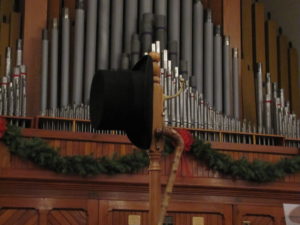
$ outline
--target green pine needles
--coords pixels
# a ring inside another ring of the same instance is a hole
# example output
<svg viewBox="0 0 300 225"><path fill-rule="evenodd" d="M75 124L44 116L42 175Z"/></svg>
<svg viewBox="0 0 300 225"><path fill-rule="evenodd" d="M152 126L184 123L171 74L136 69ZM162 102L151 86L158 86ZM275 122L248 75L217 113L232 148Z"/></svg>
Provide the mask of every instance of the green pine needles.
<svg viewBox="0 0 300 225"><path fill-rule="evenodd" d="M3 137L3 141L7 145L10 152L24 159L29 160L42 167L61 174L86 176L93 176L101 174L129 174L134 173L149 165L149 160L147 151L135 150L131 153L123 156L115 155L112 157L102 157L96 158L90 155L61 156L58 149L55 149L47 144L43 139L37 138L25 138L21 136L20 129L13 126L9 126ZM238 160L233 160L230 156L211 149L210 145L198 139L192 146L190 152L197 160L203 163L209 168L231 178L261 183L274 181L283 177L300 171L300 156L296 156L292 158L285 158L275 163L272 163L260 160L256 160L249 162L245 157ZM172 147L169 141L166 141L165 155L172 153Z"/></svg>

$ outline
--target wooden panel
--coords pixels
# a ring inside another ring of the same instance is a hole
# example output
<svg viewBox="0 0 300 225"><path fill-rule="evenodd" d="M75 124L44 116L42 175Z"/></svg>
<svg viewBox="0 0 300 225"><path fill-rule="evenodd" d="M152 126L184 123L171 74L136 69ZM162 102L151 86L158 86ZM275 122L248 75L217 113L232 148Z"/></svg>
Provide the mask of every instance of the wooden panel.
<svg viewBox="0 0 300 225"><path fill-rule="evenodd" d="M289 83L288 64L288 40L286 36L281 34L278 39L278 50L279 50L278 54L279 78L279 87L284 89L284 91L285 99L288 100L290 99L289 90L290 83Z"/></svg>
<svg viewBox="0 0 300 225"><path fill-rule="evenodd" d="M296 113L298 119L300 116L300 103L299 98L300 100L300 93L299 95L300 90L299 83L299 74L298 55L297 50L294 48L290 48L289 51L289 70L291 86L290 95L291 99L291 106L292 112Z"/></svg>
<svg viewBox="0 0 300 225"><path fill-rule="evenodd" d="M16 51L17 39L21 38L20 37L21 27L21 17L20 13L12 12L10 15L10 33L9 44L12 50L12 65L16 65Z"/></svg>
<svg viewBox="0 0 300 225"><path fill-rule="evenodd" d="M241 37L242 35L242 53L241 70L242 92L242 99L243 117L255 124L256 122L256 115L255 92L255 87L253 67L253 46L252 23L252 15L251 11L252 5L252 0L241 0L242 7L241 8L242 12L241 19L242 27L241 25L242 32Z"/></svg>
<svg viewBox="0 0 300 225"><path fill-rule="evenodd" d="M28 209L24 208L25 209L15 208L1 208L0 211L0 225L38 225L38 215L36 210L32 209Z"/></svg>
<svg viewBox="0 0 300 225"><path fill-rule="evenodd" d="M5 146L3 142L0 142L0 168L10 168L11 164L11 155L8 151L6 146Z"/></svg>
<svg viewBox="0 0 300 225"><path fill-rule="evenodd" d="M277 39L278 27L276 22L272 20L268 20L266 23L266 40L267 40L266 44L267 52L266 50L267 62L267 72L269 72L271 77L271 82L277 82L278 84L278 67L277 62L278 64L277 47Z"/></svg>
<svg viewBox="0 0 300 225"><path fill-rule="evenodd" d="M70 210L60 209L50 210L48 217L48 225L63 225L67 224L74 225L84 225L88 224L88 217L86 212L82 210Z"/></svg>
<svg viewBox="0 0 300 225"><path fill-rule="evenodd" d="M256 2L253 7L254 17L254 44L254 49L255 49L254 53L254 57L255 63L262 63L262 73L263 81L265 80L266 66L265 42L265 17L264 4L262 3Z"/></svg>
<svg viewBox="0 0 300 225"><path fill-rule="evenodd" d="M248 214L244 216L243 215L242 222L249 221L251 225L275 225L273 217L269 216L259 215L251 215Z"/></svg>
<svg viewBox="0 0 300 225"><path fill-rule="evenodd" d="M223 24L224 34L230 36L231 43L231 47L240 49L241 47L241 19L240 21L241 13L241 9L240 0L224 0L223 3Z"/></svg>
<svg viewBox="0 0 300 225"><path fill-rule="evenodd" d="M40 1L32 0L26 0L24 12L24 47L23 45L24 53L23 51L24 59L24 64L26 64L28 68L28 73L29 75L27 79L28 91L27 95L30 100L27 107L28 115L36 115L39 113L40 105L40 82L41 60L41 49L42 37L42 29L46 27L47 17L47 0L38 0Z"/></svg>
<svg viewBox="0 0 300 225"><path fill-rule="evenodd" d="M260 224L269 225L281 225L281 224L283 217L283 211L282 207L276 206L261 206L243 205L239 205L235 207L234 206L235 223L238 224L244 224L241 222L246 221L250 221L250 225L262 225Z"/></svg>
<svg viewBox="0 0 300 225"><path fill-rule="evenodd" d="M48 18L48 28L50 29L52 26L52 22L54 18L57 18L60 22L61 8L61 0L52 0L48 1L48 14L47 12Z"/></svg>
<svg viewBox="0 0 300 225"><path fill-rule="evenodd" d="M14 8L15 0L1 0L0 3L0 17L2 22L3 17L7 17L5 18L8 19L10 14L13 10Z"/></svg>
<svg viewBox="0 0 300 225"><path fill-rule="evenodd" d="M217 25L222 25L223 23L223 1L221 0L202 0L202 1L204 8L208 8L212 10L212 19L214 24Z"/></svg>
<svg viewBox="0 0 300 225"><path fill-rule="evenodd" d="M5 63L6 49L9 45L9 24L5 22L1 22L0 25L0 76L4 75L5 73Z"/></svg>

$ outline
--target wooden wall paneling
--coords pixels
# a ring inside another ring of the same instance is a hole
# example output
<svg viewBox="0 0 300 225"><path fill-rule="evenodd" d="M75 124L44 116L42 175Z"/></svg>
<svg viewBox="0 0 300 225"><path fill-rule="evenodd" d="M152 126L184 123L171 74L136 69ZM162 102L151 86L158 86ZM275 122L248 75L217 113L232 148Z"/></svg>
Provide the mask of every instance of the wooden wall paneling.
<svg viewBox="0 0 300 225"><path fill-rule="evenodd" d="M279 72L279 87L284 89L285 100L289 100L290 99L289 90L290 85L289 81L288 66L288 40L286 36L282 34L280 34L278 38L278 60Z"/></svg>
<svg viewBox="0 0 300 225"><path fill-rule="evenodd" d="M221 0L202 0L202 1L204 8L207 8L212 10L212 19L214 24L218 25L222 25L223 23L223 1Z"/></svg>
<svg viewBox="0 0 300 225"><path fill-rule="evenodd" d="M271 78L271 82L277 82L278 84L278 67L277 63L278 63L277 49L277 45L278 27L276 22L272 20L268 19L266 23L266 53L267 61L266 65L267 67L266 71L270 73Z"/></svg>
<svg viewBox="0 0 300 225"><path fill-rule="evenodd" d="M5 63L6 49L9 45L9 23L1 21L0 24L0 59L0 76L4 76L5 74Z"/></svg>
<svg viewBox="0 0 300 225"><path fill-rule="evenodd" d="M4 19L8 19L10 14L14 9L15 0L1 0L0 3L0 14L1 22L4 17L6 18Z"/></svg>
<svg viewBox="0 0 300 225"><path fill-rule="evenodd" d="M26 0L26 3L24 7L24 43L23 48L24 64L26 64L28 68L27 87L27 95L30 100L28 104L27 111L29 116L38 114L40 110L40 79L41 63L42 29L46 27L47 17L47 8L48 0L38 0L40 1L32 0Z"/></svg>
<svg viewBox="0 0 300 225"><path fill-rule="evenodd" d="M38 215L37 210L33 209L19 208L1 208L0 211L0 225L38 225Z"/></svg>
<svg viewBox="0 0 300 225"><path fill-rule="evenodd" d="M8 150L4 143L2 142L0 142L0 168L10 168L11 166L11 155Z"/></svg>
<svg viewBox="0 0 300 225"><path fill-rule="evenodd" d="M271 225L280 225L282 220L283 215L283 211L282 206L262 206L254 205L238 205L234 207L234 212L233 210L234 220L235 224L242 224L243 220L248 220L254 225L266 224Z"/></svg>
<svg viewBox="0 0 300 225"><path fill-rule="evenodd" d="M239 93L241 96L242 92L242 86L241 63L241 0L223 0L223 31L224 35L226 35L230 37L230 44L232 48L236 48L238 49L238 53L239 75ZM240 98L240 116L243 115L242 98Z"/></svg>
<svg viewBox="0 0 300 225"><path fill-rule="evenodd" d="M241 42L242 46L241 59L242 57L241 64L242 100L243 118L245 118L253 123L256 123L256 115L255 92L254 72L253 67L253 48L252 19L252 15L251 11L252 7L252 0L241 0Z"/></svg>
<svg viewBox="0 0 300 225"><path fill-rule="evenodd" d="M300 96L299 77L300 74L299 73L298 56L297 49L293 48L289 48L289 64L290 84L290 97L291 109L293 113L296 113L298 119L299 117L300 119L300 100L299 102Z"/></svg>
<svg viewBox="0 0 300 225"><path fill-rule="evenodd" d="M48 18L48 26L49 30L51 28L53 23L53 19L56 18L60 21L61 13L62 0L52 0L48 1L48 10L47 14Z"/></svg>
<svg viewBox="0 0 300 225"><path fill-rule="evenodd" d="M64 7L68 8L69 9L70 17L71 21L74 21L75 19L75 9L76 1L74 0L63 0L63 3Z"/></svg>
<svg viewBox="0 0 300 225"><path fill-rule="evenodd" d="M266 67L266 53L265 48L266 50L265 37L265 15L264 4L260 2L255 2L253 6L254 22L254 31L253 29L254 35L254 50L255 48L254 55L254 63L262 63L262 75L263 81L265 81Z"/></svg>
<svg viewBox="0 0 300 225"><path fill-rule="evenodd" d="M20 37L21 29L21 17L20 13L15 12L11 12L10 17L10 29L9 46L11 47L12 53L12 65L16 65L16 55L17 39L21 38Z"/></svg>
<svg viewBox="0 0 300 225"><path fill-rule="evenodd" d="M109 206L109 201L105 200L100 200L99 202L99 206L98 210L99 208L98 219L99 217L98 221L102 224L100 225L104 224L102 225L107 225L111 224L110 217L111 219L111 216L109 212L110 211Z"/></svg>

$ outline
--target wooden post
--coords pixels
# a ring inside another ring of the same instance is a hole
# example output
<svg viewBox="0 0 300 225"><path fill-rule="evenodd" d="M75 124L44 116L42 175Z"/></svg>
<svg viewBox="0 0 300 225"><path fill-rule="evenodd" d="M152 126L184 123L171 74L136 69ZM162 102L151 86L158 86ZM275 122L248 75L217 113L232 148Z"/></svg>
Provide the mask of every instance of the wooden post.
<svg viewBox="0 0 300 225"><path fill-rule="evenodd" d="M150 204L149 215L149 225L157 225L158 221L159 214L161 202L161 188L160 173L161 169L160 165L161 157L161 152L163 149L163 143L161 139L157 137L156 133L158 130L162 130L163 126L163 95L162 88L160 84L160 68L158 64L160 57L159 53L150 52L149 54L152 58L154 62L153 65L153 78L154 82L153 87L153 120L152 141L149 153L150 162L149 169L149 200Z"/></svg>

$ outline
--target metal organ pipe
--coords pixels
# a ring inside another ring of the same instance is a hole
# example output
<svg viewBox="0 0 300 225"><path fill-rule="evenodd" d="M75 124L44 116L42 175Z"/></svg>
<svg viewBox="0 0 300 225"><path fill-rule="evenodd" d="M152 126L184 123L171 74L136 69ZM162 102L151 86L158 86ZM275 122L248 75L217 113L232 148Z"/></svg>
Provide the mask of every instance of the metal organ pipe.
<svg viewBox="0 0 300 225"><path fill-rule="evenodd" d="M73 82L73 87L72 104L73 104L77 105L82 103L82 96L83 92L82 88L83 80L83 69L84 43L84 30L85 30L84 26L85 14L84 9L83 0L78 0L77 3L76 13L75 24L74 51L74 56L73 75L74 73Z"/></svg>
<svg viewBox="0 0 300 225"><path fill-rule="evenodd" d="M58 104L57 105L58 91L58 87L57 89L58 83L58 22L57 18L54 18L53 20L53 24L51 32L51 48L50 52L51 56L51 65L50 72L51 70L50 81L51 94L50 97L50 108L53 109L57 108Z"/></svg>
<svg viewBox="0 0 300 225"><path fill-rule="evenodd" d="M115 70L119 69L122 50L122 42L123 22L123 12L124 0L112 0L112 13L111 17L112 19L111 24L112 22L111 29L111 37L110 54L111 62L110 60L111 65L110 68L114 70Z"/></svg>
<svg viewBox="0 0 300 225"><path fill-rule="evenodd" d="M109 31L110 23L110 1L112 0L99 0L98 13L98 39L97 43L98 47L97 52L97 69L108 69L109 67L109 58L110 60L109 53L109 43L110 35Z"/></svg>
<svg viewBox="0 0 300 225"><path fill-rule="evenodd" d="M87 15L86 29L85 50L85 66L84 79L84 103L87 104L89 103L90 89L93 77L95 73L96 57L96 42L97 32L96 34L97 28L97 6L98 0L91 0L87 1L87 11L86 15Z"/></svg>
<svg viewBox="0 0 300 225"><path fill-rule="evenodd" d="M129 54L131 50L131 44L133 33L134 35L137 31L138 15L138 0L125 0L125 14L124 18L126 18L124 22L124 49L125 53Z"/></svg>
<svg viewBox="0 0 300 225"><path fill-rule="evenodd" d="M196 89L197 89L199 93L203 93L203 6L201 1L197 1L193 6L193 63L192 68L194 78L195 76L195 81Z"/></svg>
<svg viewBox="0 0 300 225"><path fill-rule="evenodd" d="M140 22L143 18L143 15L147 13L148 15L148 13L152 14L153 10L153 0L139 0L139 20Z"/></svg>
<svg viewBox="0 0 300 225"><path fill-rule="evenodd" d="M178 66L179 64L179 60L180 50L179 45L180 47L180 0L168 0L168 25L168 33L167 38L168 36L169 49L171 52L171 42L174 42L174 40L177 44L177 56L176 63L174 60L173 65Z"/></svg>
<svg viewBox="0 0 300 225"><path fill-rule="evenodd" d="M239 77L239 73L238 54L238 50L237 48L233 48L233 55L232 66L233 84L233 100L234 114L234 118L239 119L240 119L240 100Z"/></svg>
<svg viewBox="0 0 300 225"><path fill-rule="evenodd" d="M62 54L61 73L61 105L62 107L66 107L69 103L69 86L70 56L70 25L69 10L70 9L66 8L63 10L62 27L62 51L61 56Z"/></svg>
<svg viewBox="0 0 300 225"><path fill-rule="evenodd" d="M214 104L215 108L218 112L222 112L223 110L223 100L222 102L223 94L223 80L222 71L223 67L222 60L222 43L221 28L218 24L215 28L214 45L214 51L213 55L214 61L214 88L214 95L213 93L214 99Z"/></svg>
<svg viewBox="0 0 300 225"><path fill-rule="evenodd" d="M47 83L48 79L48 58L49 46L48 33L47 29L44 29L42 33L42 63L41 68L42 66L41 73L41 88L40 109L41 115L44 115L46 111L47 107L47 99L48 87Z"/></svg>
<svg viewBox="0 0 300 225"><path fill-rule="evenodd" d="M232 97L231 92L232 86L231 82L232 82L231 70L230 63L231 55L231 51L229 37L227 36L224 37L223 56L223 77L224 85L223 89L224 93L224 100L223 104L224 110L225 115L230 116L232 115Z"/></svg>
<svg viewBox="0 0 300 225"><path fill-rule="evenodd" d="M192 5L193 1L191 0L181 0L181 33L185 35L182 35L180 40L181 42L180 46L181 58L182 60L186 61L187 65L187 76L190 77L192 72L192 64L191 66L192 60L192 10Z"/></svg>
<svg viewBox="0 0 300 225"><path fill-rule="evenodd" d="M211 105L213 104L213 26L212 19L211 10L207 10L206 20L204 24L204 93L206 101Z"/></svg>

